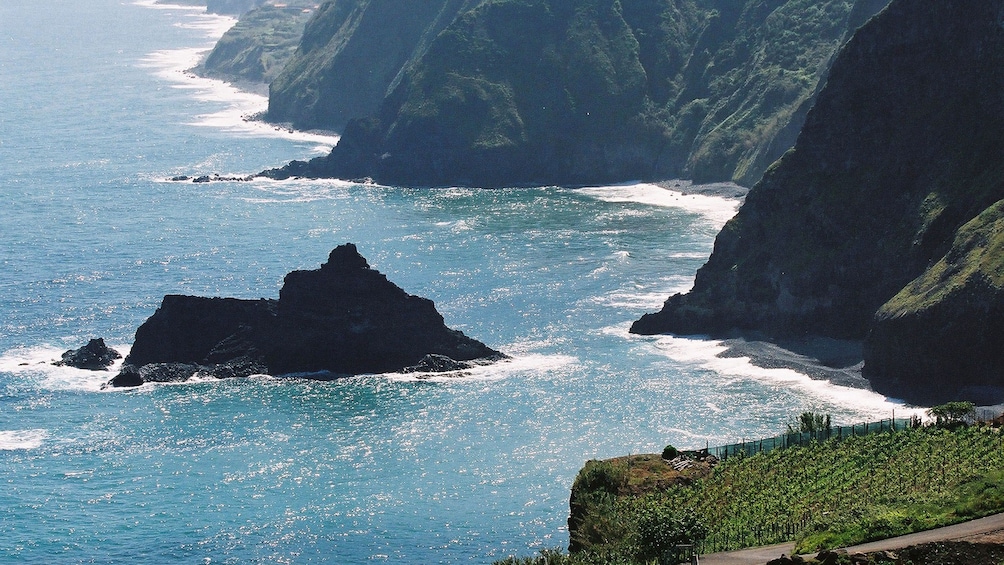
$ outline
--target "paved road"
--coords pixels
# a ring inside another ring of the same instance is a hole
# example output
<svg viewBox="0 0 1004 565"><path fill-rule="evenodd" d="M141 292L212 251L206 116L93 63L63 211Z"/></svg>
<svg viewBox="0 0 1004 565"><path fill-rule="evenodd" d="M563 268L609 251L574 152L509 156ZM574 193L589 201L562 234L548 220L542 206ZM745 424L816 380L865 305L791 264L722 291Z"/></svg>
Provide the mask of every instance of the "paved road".
<svg viewBox="0 0 1004 565"><path fill-rule="evenodd" d="M711 554L699 556L700 565L764 565L769 561L783 555L790 555L794 547L794 543L785 543L775 545L730 552Z"/></svg>
<svg viewBox="0 0 1004 565"><path fill-rule="evenodd" d="M849 553L893 550L915 545L939 541L950 541L986 533L1004 530L1004 513L958 524L846 548ZM781 544L732 552L712 554L700 557L700 564L705 565L764 565L768 561L776 558L783 554L790 555L794 545L790 543Z"/></svg>

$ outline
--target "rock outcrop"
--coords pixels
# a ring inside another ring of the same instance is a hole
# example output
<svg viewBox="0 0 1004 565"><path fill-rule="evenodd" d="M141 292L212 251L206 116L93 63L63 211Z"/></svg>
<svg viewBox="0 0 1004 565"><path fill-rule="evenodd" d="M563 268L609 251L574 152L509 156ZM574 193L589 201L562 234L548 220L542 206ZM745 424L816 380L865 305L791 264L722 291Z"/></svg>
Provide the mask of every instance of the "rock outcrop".
<svg viewBox="0 0 1004 565"><path fill-rule="evenodd" d="M1004 2L997 0L895 1L858 31L839 54L795 144L750 191L740 212L720 232L708 263L698 271L692 291L669 298L661 312L644 316L631 329L636 333L722 334L733 328L755 330L776 336L812 334L865 340L865 375L880 392L923 403L963 398L981 401L1003 384L1004 360L997 337L1001 323L998 269L1004 269L1004 255L996 244L999 208L993 204L1004 197L1004 29Z"/></svg>
<svg viewBox="0 0 1004 565"><path fill-rule="evenodd" d="M302 374L322 380L355 374L393 372L423 363L421 370L438 370L427 361L430 354L453 362L440 361L441 370L456 370L460 363L496 361L506 356L446 326L431 300L408 294L370 266L351 243L335 248L319 270L289 272L277 300L251 300L168 295L158 310L137 330L135 342L120 374L109 383L114 386L132 386L146 382L169 382L189 379L194 374L219 378L247 376L253 374Z"/></svg>
<svg viewBox="0 0 1004 565"><path fill-rule="evenodd" d="M835 52L853 30L884 6L887 0L761 1L531 0L404 2L389 0L328 2L306 30L297 55L271 86L269 119L342 131L342 138L330 155L262 173L272 178L305 177L371 178L380 183L414 186L466 185L488 187L526 185L606 183L634 179L692 178L699 181L755 182L770 163L791 146Z"/></svg>
<svg viewBox="0 0 1004 565"><path fill-rule="evenodd" d="M908 398L919 403L936 404L946 399L963 398L982 404L1004 403L1004 201L999 201L959 230L948 253L879 308L865 343L866 374L877 391L898 395L903 391L911 391Z"/></svg>
<svg viewBox="0 0 1004 565"><path fill-rule="evenodd" d="M57 366L66 366L93 371L108 370L122 355L114 349L107 347L102 337L89 340L86 345L74 350L69 350L63 353L60 360L52 363Z"/></svg>

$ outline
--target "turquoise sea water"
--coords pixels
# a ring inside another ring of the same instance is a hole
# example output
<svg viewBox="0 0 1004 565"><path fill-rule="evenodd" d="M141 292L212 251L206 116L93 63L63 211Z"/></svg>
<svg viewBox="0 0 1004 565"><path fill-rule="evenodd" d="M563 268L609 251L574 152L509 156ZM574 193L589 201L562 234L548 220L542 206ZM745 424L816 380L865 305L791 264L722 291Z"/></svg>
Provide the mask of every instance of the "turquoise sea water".
<svg viewBox="0 0 1004 565"><path fill-rule="evenodd" d="M717 359L718 343L696 339L632 337L626 333L631 321L688 285L711 249L715 233L738 206L729 200L679 195L647 184L615 187L421 190L320 181L192 184L165 182L170 175L200 173L245 174L323 152L334 140L245 123L240 115L263 107L263 100L183 73L229 22L179 7L158 8L129 0L3 0L0 4L0 530L0 563L480 563L567 544L568 488L586 459L771 435L802 409L828 411L839 422L886 416L893 405L879 396L810 381L790 371L755 369L741 359ZM284 273L319 266L334 246L349 241L404 290L433 299L449 324L514 357L461 378L417 379L400 375L374 375L323 383L271 378L145 386L133 391L100 391L109 376L44 364L97 335L126 352L136 329L167 293L276 298Z"/></svg>

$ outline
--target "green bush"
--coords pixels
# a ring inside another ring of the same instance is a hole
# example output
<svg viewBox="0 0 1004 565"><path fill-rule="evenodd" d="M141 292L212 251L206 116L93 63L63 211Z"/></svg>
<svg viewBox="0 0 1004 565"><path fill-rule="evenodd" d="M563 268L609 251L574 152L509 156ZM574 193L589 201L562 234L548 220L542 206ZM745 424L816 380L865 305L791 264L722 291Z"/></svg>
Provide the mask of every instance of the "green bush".
<svg viewBox="0 0 1004 565"><path fill-rule="evenodd" d="M973 402L955 401L932 407L927 411L928 415L935 418L935 425L942 427L956 427L972 423L975 419L975 406Z"/></svg>
<svg viewBox="0 0 1004 565"><path fill-rule="evenodd" d="M625 484L627 477L627 471L626 466L613 461L590 460L580 471L575 480L574 488L581 492L592 492L601 491L612 494L618 494L621 487Z"/></svg>
<svg viewBox="0 0 1004 565"><path fill-rule="evenodd" d="M671 445L667 445L664 449L662 453L662 458L667 460L671 460L677 457L679 452L675 447Z"/></svg>

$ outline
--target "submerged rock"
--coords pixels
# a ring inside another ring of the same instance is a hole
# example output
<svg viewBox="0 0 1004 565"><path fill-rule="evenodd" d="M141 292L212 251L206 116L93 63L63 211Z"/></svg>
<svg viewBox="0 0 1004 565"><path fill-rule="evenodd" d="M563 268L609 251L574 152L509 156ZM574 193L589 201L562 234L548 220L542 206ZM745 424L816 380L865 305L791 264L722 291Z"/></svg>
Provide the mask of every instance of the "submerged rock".
<svg viewBox="0 0 1004 565"><path fill-rule="evenodd" d="M62 354L61 359L52 364L59 366L67 366L94 371L107 370L118 359L122 357L119 352L106 346L102 337L91 340L81 348L67 351Z"/></svg>
<svg viewBox="0 0 1004 565"><path fill-rule="evenodd" d="M122 373L108 384L112 386L129 386L138 382L184 381L196 374L220 378L246 376L253 374L297 374L323 379L356 374L394 372L421 365L431 355L441 367L477 360L490 361L506 357L482 343L446 326L431 300L408 294L370 266L351 243L337 247L320 269L290 272L286 277L278 300L252 300L166 295L159 309L136 331L136 340Z"/></svg>

